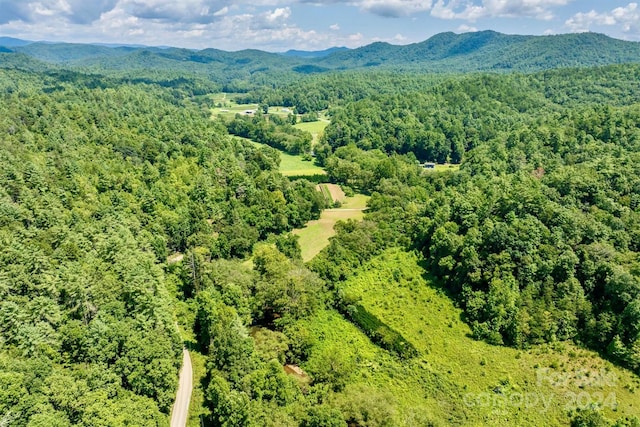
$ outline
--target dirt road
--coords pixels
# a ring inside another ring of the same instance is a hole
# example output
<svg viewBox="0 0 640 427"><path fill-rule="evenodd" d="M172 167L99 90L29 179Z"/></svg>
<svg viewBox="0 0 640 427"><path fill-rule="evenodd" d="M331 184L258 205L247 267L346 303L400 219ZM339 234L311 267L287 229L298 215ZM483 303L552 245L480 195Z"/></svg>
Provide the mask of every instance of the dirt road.
<svg viewBox="0 0 640 427"><path fill-rule="evenodd" d="M192 368L190 356L187 350L183 348L183 362L179 377L179 384L175 402L172 411L170 425L172 427L185 427L187 422L190 400L192 392Z"/></svg>

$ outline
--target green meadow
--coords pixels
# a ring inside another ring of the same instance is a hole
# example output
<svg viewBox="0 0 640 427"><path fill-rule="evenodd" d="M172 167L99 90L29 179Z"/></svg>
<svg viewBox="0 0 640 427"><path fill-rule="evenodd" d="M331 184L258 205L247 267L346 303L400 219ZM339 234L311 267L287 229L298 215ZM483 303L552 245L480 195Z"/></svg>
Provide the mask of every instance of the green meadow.
<svg viewBox="0 0 640 427"><path fill-rule="evenodd" d="M314 164L313 160L306 160L302 158L302 156L289 154L281 151L280 154L281 161L279 171L285 176L304 176L325 175L326 173L322 168Z"/></svg>
<svg viewBox="0 0 640 427"><path fill-rule="evenodd" d="M313 371L320 360L333 351L340 351L340 363L349 368L338 370L344 377L345 389L332 397L339 403L342 394L365 393L379 404L379 416L389 420L389 425L541 426L568 425L571 412L579 408L600 407L607 418L614 420L640 414L640 400L637 393L640 382L638 377L601 359L597 354L564 342L532 347L526 350L495 346L471 338L471 329L461 319L462 312L433 282L417 255L394 248L371 260L356 276L344 283L342 292L359 303L389 326L399 332L418 349L418 357L404 361L375 345L355 326L334 311L323 311L303 323L318 340L304 368Z"/></svg>
<svg viewBox="0 0 640 427"><path fill-rule="evenodd" d="M326 175L326 172L320 167L314 164L313 160L305 160L301 155L292 155L279 150L281 160L279 168L280 173L285 176L309 176ZM233 137L247 141L257 147L265 147L265 144L258 143L249 139L238 137Z"/></svg>
<svg viewBox="0 0 640 427"><path fill-rule="evenodd" d="M309 261L325 247L329 244L329 240L335 233L334 227L337 221L351 219L362 220L369 196L357 194L352 197L346 197L339 186L332 184L319 184L318 189L323 193L330 203L337 201L341 204L339 208L325 209L318 220L309 221L305 227L300 229L295 229L292 233L298 236L302 254L303 261Z"/></svg>

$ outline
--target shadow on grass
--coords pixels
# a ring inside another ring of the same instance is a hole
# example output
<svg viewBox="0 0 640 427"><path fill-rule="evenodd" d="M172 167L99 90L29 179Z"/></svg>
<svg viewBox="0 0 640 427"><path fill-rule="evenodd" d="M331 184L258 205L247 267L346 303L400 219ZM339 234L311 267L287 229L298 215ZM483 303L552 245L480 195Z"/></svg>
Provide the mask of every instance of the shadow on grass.
<svg viewBox="0 0 640 427"><path fill-rule="evenodd" d="M430 272L428 263L426 259L421 259L418 263L423 270L422 278L427 282L430 287L436 290L444 295L452 301L455 307L462 310L459 317L459 320L464 323L469 324L468 319L460 303L460 295L452 289L446 285L445 280L434 275ZM476 339L472 334L466 334L471 338Z"/></svg>

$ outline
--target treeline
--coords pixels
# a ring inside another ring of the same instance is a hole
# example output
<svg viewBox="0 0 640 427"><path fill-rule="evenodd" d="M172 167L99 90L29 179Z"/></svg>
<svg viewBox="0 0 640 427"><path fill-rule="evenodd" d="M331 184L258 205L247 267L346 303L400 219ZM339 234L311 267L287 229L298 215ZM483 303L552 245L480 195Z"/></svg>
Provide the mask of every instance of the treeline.
<svg viewBox="0 0 640 427"><path fill-rule="evenodd" d="M492 141L471 152L457 183L445 187L426 207L417 240L428 257L433 271L461 301L476 335L489 341L522 347L529 344L574 338L639 372L640 366L637 349L640 344L640 287L637 258L640 229L638 161L640 155L637 143L640 134L636 124L640 110L632 106L618 109L608 107L587 109L542 121L537 129L519 129L508 132L503 141Z"/></svg>
<svg viewBox="0 0 640 427"><path fill-rule="evenodd" d="M402 73L345 71L340 73L333 72L305 77L291 82L286 81L274 84L260 86L237 98L238 103L264 103L268 105L279 105L295 108L297 113L302 114L310 112L318 112L347 102L361 100L375 95L407 93L431 87L436 82L444 80L443 76Z"/></svg>
<svg viewBox="0 0 640 427"><path fill-rule="evenodd" d="M296 108L299 113L322 110L369 98L391 95L436 94L445 92L453 85L467 82L471 92L482 90L483 80L492 77L501 82L509 82L512 93L516 98L532 95L532 91L554 103L565 105L605 103L619 106L638 101L637 87L640 65L610 65L609 66L568 69L552 69L540 72L527 74L451 74L391 73L382 71L329 73L304 77L292 82L282 81L262 85L238 97L239 102L254 103L265 103L269 105L282 105ZM525 91L515 90L522 85L526 87ZM572 84L577 78L582 82L578 85Z"/></svg>
<svg viewBox="0 0 640 427"><path fill-rule="evenodd" d="M74 79L74 74L42 74L3 69L0 73L0 324L0 411L2 422L14 426L165 425L175 393L182 345L174 320L173 294L183 288L180 278L164 269L168 254L197 246L205 248L212 258L243 257L251 253L255 243L287 231L317 217L324 206L322 196L306 181L289 182L277 172L278 156L273 149L259 149L229 137L224 128L178 93L155 84L122 84L96 76Z"/></svg>
<svg viewBox="0 0 640 427"><path fill-rule="evenodd" d="M261 89L243 96L247 101L295 107L298 112L328 109L332 120L325 132L320 146L315 149L321 161L338 148L352 143L365 150L378 149L388 153L412 153L421 161L460 163L465 151L516 126L514 121L535 125L535 119L541 115L583 105L604 105L620 106L638 102L640 66L634 65L617 65L590 69L552 70L528 75L517 74L503 75L433 76L402 74L394 76L383 73L351 73L314 76L282 87Z"/></svg>
<svg viewBox="0 0 640 427"><path fill-rule="evenodd" d="M581 70L571 73L558 71L530 76L474 76L461 79L453 79L437 85L429 91L375 96L346 104L330 110L332 121L325 131L322 144L317 151L324 156L340 147L353 144L365 150L378 149L387 153L414 154L419 161L460 163L466 151L511 129L526 126L536 126L536 121L540 116L585 104L622 105L639 100L634 94L638 87L634 76L639 72L637 67L620 68L611 67L598 70L597 78L585 75ZM567 81L581 80L579 85L570 86Z"/></svg>
<svg viewBox="0 0 640 427"><path fill-rule="evenodd" d="M287 119L282 118L276 114L267 116L257 112L257 114L250 116L237 114L231 121L225 121L226 127L231 134L252 140L286 152L290 154L310 154L312 138L311 133L300 130L292 126L297 120L296 116L290 114Z"/></svg>

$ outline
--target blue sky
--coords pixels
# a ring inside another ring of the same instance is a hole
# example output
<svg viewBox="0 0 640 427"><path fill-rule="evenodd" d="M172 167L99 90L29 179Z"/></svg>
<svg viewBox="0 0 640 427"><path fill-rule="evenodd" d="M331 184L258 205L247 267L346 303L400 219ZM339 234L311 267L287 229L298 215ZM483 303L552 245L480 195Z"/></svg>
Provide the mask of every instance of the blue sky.
<svg viewBox="0 0 640 427"><path fill-rule="evenodd" d="M489 29L510 34L532 34L537 35L589 31L599 32L621 39L640 41L640 5L634 2L611 0L429 0L425 1L405 0L181 0L0 0L0 35L35 40L144 44L199 48L212 47L227 50L254 48L272 51L295 49L315 50L335 46L356 47L376 41L404 44L422 41L442 31L464 32Z"/></svg>

